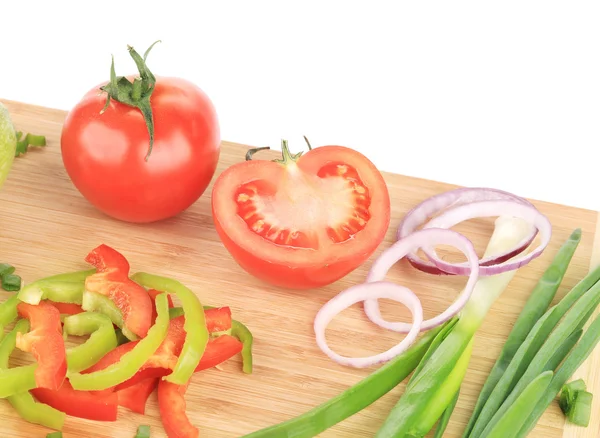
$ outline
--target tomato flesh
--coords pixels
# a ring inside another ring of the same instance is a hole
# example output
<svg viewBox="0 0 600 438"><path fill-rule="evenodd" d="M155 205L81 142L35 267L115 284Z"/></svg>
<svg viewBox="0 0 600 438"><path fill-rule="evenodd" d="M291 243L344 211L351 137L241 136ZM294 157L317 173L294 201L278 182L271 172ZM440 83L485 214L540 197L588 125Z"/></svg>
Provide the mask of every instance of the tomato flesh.
<svg viewBox="0 0 600 438"><path fill-rule="evenodd" d="M213 189L213 215L218 233L226 248L241 266L256 277L278 286L299 289L323 286L341 278L356 268L368 258L382 241L389 225L390 213L389 193L383 177L371 162L361 154L351 149L337 146L324 146L310 151L296 161L283 164L270 161L248 161L231 166L219 176Z"/></svg>

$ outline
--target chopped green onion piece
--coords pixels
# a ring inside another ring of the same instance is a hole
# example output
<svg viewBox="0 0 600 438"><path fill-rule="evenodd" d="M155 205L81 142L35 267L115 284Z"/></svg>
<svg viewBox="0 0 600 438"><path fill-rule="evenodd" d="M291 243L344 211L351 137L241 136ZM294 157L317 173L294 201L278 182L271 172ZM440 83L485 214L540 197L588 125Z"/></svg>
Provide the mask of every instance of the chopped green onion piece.
<svg viewBox="0 0 600 438"><path fill-rule="evenodd" d="M20 291L21 287L22 280L20 276L13 274L3 275L1 281L3 289L7 291Z"/></svg>
<svg viewBox="0 0 600 438"><path fill-rule="evenodd" d="M146 425L142 425L138 427L136 435L134 438L150 438L150 426Z"/></svg>
<svg viewBox="0 0 600 438"><path fill-rule="evenodd" d="M578 379L567 384L563 386L560 396L559 402L559 406L564 414L568 415L571 410L576 397L577 392L582 391L586 391L586 387L585 383L582 379Z"/></svg>
<svg viewBox="0 0 600 438"><path fill-rule="evenodd" d="M46 438L63 438L63 436L62 432L54 432L47 434Z"/></svg>
<svg viewBox="0 0 600 438"><path fill-rule="evenodd" d="M6 263L0 263L0 277L14 273L15 269L16 268L11 265Z"/></svg>
<svg viewBox="0 0 600 438"><path fill-rule="evenodd" d="M587 427L589 424L591 413L593 395L586 391L578 391L575 395L575 400L569 415L567 417L570 422L578 426Z"/></svg>
<svg viewBox="0 0 600 438"><path fill-rule="evenodd" d="M17 142L15 153L16 158L17 157L27 152L29 146L37 147L41 147L46 146L46 138L43 136L31 134L27 134L24 138L22 138L23 132L16 132Z"/></svg>

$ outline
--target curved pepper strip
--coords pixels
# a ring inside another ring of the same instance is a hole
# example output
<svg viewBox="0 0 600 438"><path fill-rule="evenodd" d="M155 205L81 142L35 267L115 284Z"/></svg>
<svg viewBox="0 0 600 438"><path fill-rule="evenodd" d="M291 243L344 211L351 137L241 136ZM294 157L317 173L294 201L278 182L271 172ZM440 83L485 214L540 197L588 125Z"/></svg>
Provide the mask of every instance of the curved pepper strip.
<svg viewBox="0 0 600 438"><path fill-rule="evenodd" d="M161 380L158 385L158 400L160 416L162 423L168 438L195 438L199 437L199 429L192 425L186 413L186 403L184 397L188 384L180 385L174 384L165 380Z"/></svg>
<svg viewBox="0 0 600 438"><path fill-rule="evenodd" d="M8 397L7 400L22 418L30 423L37 424L57 430L62 430L66 416L66 414L51 407L43 403L37 403L28 391L24 391ZM8 369L9 359L16 346L16 341L17 333L25 333L29 330L29 325L28 321L23 319L18 321L13 329L4 339L0 345L0 371Z"/></svg>
<svg viewBox="0 0 600 438"><path fill-rule="evenodd" d="M141 272L133 275L132 280L147 288L162 291L177 296L181 302L186 317L185 322L184 329L186 333L185 341L179 358L173 372L166 377L166 381L180 385L187 383L193 374L200 361L208 343L209 335L204 314L204 310L200 301L196 295L188 288L178 281L168 278ZM159 298L165 294L160 294Z"/></svg>
<svg viewBox="0 0 600 438"><path fill-rule="evenodd" d="M154 324L150 329L145 337L137 342L133 349L124 355L119 362L113 364L104 369L87 374L75 373L71 375L69 379L74 389L94 391L95 390L104 390L118 385L133 377L159 347L165 338L169 327L169 321L168 302L165 294L159 294L156 299L156 307L158 315Z"/></svg>
<svg viewBox="0 0 600 438"><path fill-rule="evenodd" d="M73 388L69 380L65 380L62 386L56 390L52 390L41 388L32 389L31 392L39 401L47 404L65 413L70 416L92 420L112 422L117 420L118 410L118 398L116 393L96 393L88 391L78 391Z"/></svg>
<svg viewBox="0 0 600 438"><path fill-rule="evenodd" d="M104 314L109 317L114 325L118 327L123 335L129 340L137 340L139 337L125 327L122 313L121 312L110 298L95 292L91 292L86 290L83 295L83 300L82 307L84 311Z"/></svg>
<svg viewBox="0 0 600 438"><path fill-rule="evenodd" d="M17 296L20 301L34 305L45 299L57 302L66 303L81 304L85 285L85 279L96 272L95 269L55 275L44 278L28 284L23 287Z"/></svg>
<svg viewBox="0 0 600 438"><path fill-rule="evenodd" d="M117 339L112 322L108 316L98 313L86 312L68 316L64 321L63 332L68 335L80 336L91 335L84 343L67 350L67 365L69 373L76 373L84 370L90 367L96 363L105 355L112 350L117 347Z"/></svg>
<svg viewBox="0 0 600 438"><path fill-rule="evenodd" d="M28 334L17 333L16 345L20 350L32 353L38 365L35 371L36 381L36 386L51 389L58 389L62 384L66 376L67 369L66 350L63 337L59 311L53 305L46 301L41 301L37 306L21 302L17 306L17 310L20 316L29 320L31 328Z"/></svg>
<svg viewBox="0 0 600 438"><path fill-rule="evenodd" d="M231 336L236 337L239 341L243 343L242 356L243 372L247 374L251 374L253 370L253 358L252 354L253 340L253 336L249 329L242 323L236 320L232 320L231 325ZM203 306L206 311L214 309L214 307L208 306ZM177 312L173 311L173 315Z"/></svg>

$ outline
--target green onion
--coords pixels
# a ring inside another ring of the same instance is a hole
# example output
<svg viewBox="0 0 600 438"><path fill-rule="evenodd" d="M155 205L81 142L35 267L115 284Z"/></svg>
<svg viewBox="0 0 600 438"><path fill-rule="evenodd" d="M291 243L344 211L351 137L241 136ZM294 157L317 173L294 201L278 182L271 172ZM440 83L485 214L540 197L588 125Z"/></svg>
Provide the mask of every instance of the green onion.
<svg viewBox="0 0 600 438"><path fill-rule="evenodd" d="M459 396L460 390L456 392L456 393L451 403L446 409L442 415L436 428L436 430L433 438L443 438L443 435L449 423L450 419L458 400Z"/></svg>
<svg viewBox="0 0 600 438"><path fill-rule="evenodd" d="M422 413L431 406L432 400L439 400L438 392L444 383L453 372L460 373L460 370L455 371L457 364L464 367L468 366L469 361L459 362L459 360L471 342L475 333L479 329L492 305L507 287L517 271L514 270L491 276L480 277L470 298L463 310L458 322L425 364L415 379L409 382L404 393L376 435L376 438L389 438L408 435L416 435L416 427L421 433L427 425L421 420ZM506 251L514 246L527 236L529 229L523 226L522 220L510 217L501 217L496 220L495 228L485 253L484 257ZM458 386L454 386L450 397L444 397L444 404L436 406L441 415L452 401Z"/></svg>
<svg viewBox="0 0 600 438"><path fill-rule="evenodd" d="M424 356L436 336L441 336L451 328L454 321L449 322L427 332L414 344L410 348L375 371L370 375L337 396L299 416L273 426L248 434L243 438L278 438L282 437L311 438L360 411L374 402L393 389L409 375L417 366Z"/></svg>
<svg viewBox="0 0 600 438"><path fill-rule="evenodd" d="M22 288L21 287L22 280L20 276L13 274L2 275L1 283L4 290L13 292L18 291Z"/></svg>
<svg viewBox="0 0 600 438"><path fill-rule="evenodd" d="M567 241L561 246L547 270L543 273L528 299L504 345L502 350L487 379L481 391L468 424L463 434L463 438L468 437L487 400L507 369L515 354L535 325L545 312L555 296L575 252L581 240L582 232L579 228L572 232ZM588 290L600 277L600 269L597 278L584 289Z"/></svg>
<svg viewBox="0 0 600 438"><path fill-rule="evenodd" d="M63 436L62 432L51 432L53 433L48 433L46 436L46 438L63 438Z"/></svg>
<svg viewBox="0 0 600 438"><path fill-rule="evenodd" d="M525 371L522 375L518 374L516 377L520 377L512 390L505 399L499 397L494 399L494 406L500 406L496 409L493 409L493 416L483 417L483 411L480 420L487 420L481 422L479 427L485 426L482 433L483 436L493 427L495 423L511 405L519 394L532 380L536 376L544 370L550 358L554 352L573 332L577 330L590 314L589 309L597 306L600 300L600 283L596 283L583 297L576 302L563 319L550 334L547 338L542 340L543 344L532 360L521 363L521 368L527 367ZM548 314L552 315L555 310L559 308L558 306ZM492 399L490 397L488 404ZM550 317L547 321L551 321Z"/></svg>
<svg viewBox="0 0 600 438"><path fill-rule="evenodd" d="M589 327L584 333L580 341L569 354L562 365L557 369L550 385L521 429L517 437L522 438L526 437L535 426L547 408L554 400L563 386L571 377L589 356L600 340L600 315L591 323Z"/></svg>
<svg viewBox="0 0 600 438"><path fill-rule="evenodd" d="M515 438L520 428L525 422L544 392L548 387L553 376L553 371L545 371L534 379L525 388L518 396L515 401L505 412L486 436L486 438Z"/></svg>
<svg viewBox="0 0 600 438"><path fill-rule="evenodd" d="M150 438L150 426L146 425L140 425L137 430L137 432L134 438Z"/></svg>

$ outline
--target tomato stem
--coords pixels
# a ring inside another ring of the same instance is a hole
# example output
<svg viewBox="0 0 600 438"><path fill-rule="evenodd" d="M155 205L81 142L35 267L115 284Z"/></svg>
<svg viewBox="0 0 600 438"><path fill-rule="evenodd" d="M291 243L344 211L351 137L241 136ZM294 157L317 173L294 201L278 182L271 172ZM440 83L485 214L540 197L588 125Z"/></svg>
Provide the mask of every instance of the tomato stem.
<svg viewBox="0 0 600 438"><path fill-rule="evenodd" d="M114 55L112 58L109 83L99 89L107 93L107 97L105 105L100 113L104 113L108 107L111 99L129 106L140 109L147 127L149 135L149 148L145 159L148 160L153 148L154 138L154 124L150 100L153 91L155 87L156 79L146 64L146 59L150 51L159 40L153 43L144 53L143 58L135 51L133 47L128 46L128 50L138 69L140 75L131 82L125 77L121 76L116 76L114 62Z"/></svg>
<svg viewBox="0 0 600 438"><path fill-rule="evenodd" d="M310 150L312 150L312 147L309 141L306 136L303 136L305 141L306 142L309 149Z"/></svg>
<svg viewBox="0 0 600 438"><path fill-rule="evenodd" d="M289 164L298 160L302 154L303 152L302 151L296 154L291 154L290 150L289 149L287 140L282 139L282 145L281 143L282 153L282 159L276 159L272 161L286 165Z"/></svg>
<svg viewBox="0 0 600 438"><path fill-rule="evenodd" d="M245 160L248 161L252 160L254 154L262 150L268 150L271 148L268 146L264 147L261 147L249 149L246 154Z"/></svg>

